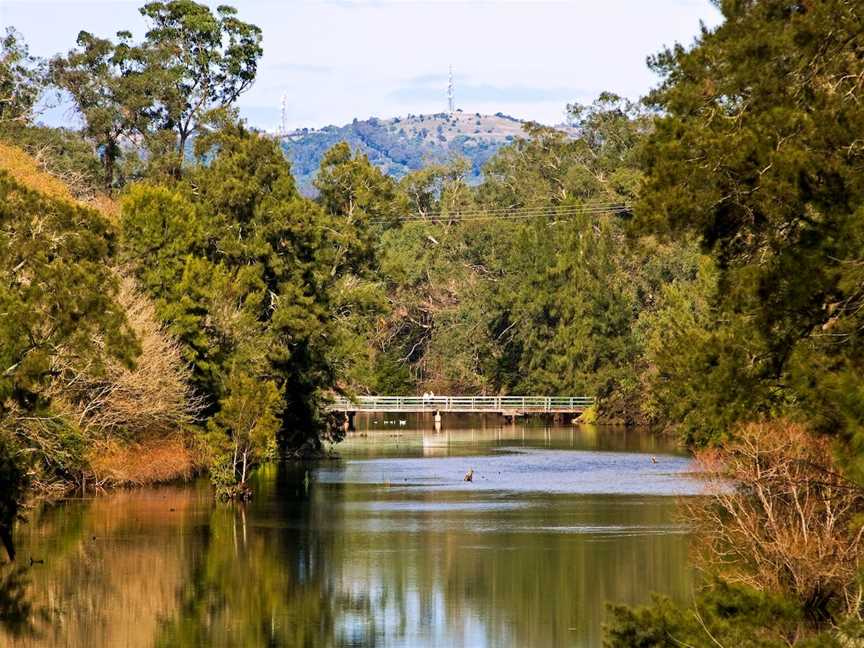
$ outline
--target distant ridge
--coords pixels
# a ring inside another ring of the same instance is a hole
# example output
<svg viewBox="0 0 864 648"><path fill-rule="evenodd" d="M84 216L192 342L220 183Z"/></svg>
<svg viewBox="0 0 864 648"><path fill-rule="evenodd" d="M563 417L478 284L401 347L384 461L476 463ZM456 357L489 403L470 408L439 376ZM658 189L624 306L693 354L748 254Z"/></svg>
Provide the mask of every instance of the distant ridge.
<svg viewBox="0 0 864 648"><path fill-rule="evenodd" d="M292 163L292 169L301 191L307 195L314 195L313 179L325 152L338 142L345 141L355 150L365 153L372 163L391 176L400 178L431 163L445 162L458 157L466 158L471 166L468 182L479 182L484 164L501 147L524 135L524 121L504 114L484 115L458 110L452 114L410 115L401 118L357 120L341 127L329 126L319 129L299 129L282 136L282 146Z"/></svg>

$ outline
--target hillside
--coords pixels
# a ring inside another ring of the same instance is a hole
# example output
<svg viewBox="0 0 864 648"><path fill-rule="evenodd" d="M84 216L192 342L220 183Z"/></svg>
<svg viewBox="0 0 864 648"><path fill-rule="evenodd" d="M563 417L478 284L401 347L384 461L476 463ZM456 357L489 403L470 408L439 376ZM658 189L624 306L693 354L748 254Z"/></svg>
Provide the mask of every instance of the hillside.
<svg viewBox="0 0 864 648"><path fill-rule="evenodd" d="M355 149L367 154L371 162L388 174L399 178L430 163L443 162L459 157L465 157L471 164L470 181L476 182L480 179L482 166L498 149L524 134L522 121L500 113L491 116L458 111L452 115L441 113L430 115L409 115L403 118L358 120L341 127L329 126L319 129L301 129L283 137L282 146L292 163L292 169L301 190L308 195L314 193L312 182L324 152L340 141L346 141Z"/></svg>

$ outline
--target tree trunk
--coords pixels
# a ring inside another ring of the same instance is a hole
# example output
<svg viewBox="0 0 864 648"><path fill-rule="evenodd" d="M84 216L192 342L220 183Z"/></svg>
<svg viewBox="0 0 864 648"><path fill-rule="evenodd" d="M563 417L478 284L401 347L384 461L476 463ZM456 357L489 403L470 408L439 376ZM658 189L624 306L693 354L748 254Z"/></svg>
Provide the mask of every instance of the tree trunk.
<svg viewBox="0 0 864 648"><path fill-rule="evenodd" d="M238 459L239 445L239 441L235 439L235 444L232 462L232 470L233 476L236 480L237 472Z"/></svg>
<svg viewBox="0 0 864 648"><path fill-rule="evenodd" d="M179 181L182 176L182 167L185 156L185 149L187 141L188 141L189 133L185 131L180 131L178 139L178 150L174 161L171 166L170 173L172 178Z"/></svg>
<svg viewBox="0 0 864 648"><path fill-rule="evenodd" d="M104 179L106 191L110 193L113 186L113 182L116 163L116 158L117 154L115 144L112 142L106 145L103 156L105 171L105 175Z"/></svg>

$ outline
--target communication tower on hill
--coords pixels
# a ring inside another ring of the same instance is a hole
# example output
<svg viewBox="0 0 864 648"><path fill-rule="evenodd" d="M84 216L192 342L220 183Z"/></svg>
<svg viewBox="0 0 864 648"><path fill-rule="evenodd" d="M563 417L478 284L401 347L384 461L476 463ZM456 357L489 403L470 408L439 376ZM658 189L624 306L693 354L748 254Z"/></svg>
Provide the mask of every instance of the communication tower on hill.
<svg viewBox="0 0 864 648"><path fill-rule="evenodd" d="M452 115L455 111L455 104L454 87L452 65L450 65L449 72L449 80L447 89L448 111Z"/></svg>
<svg viewBox="0 0 864 648"><path fill-rule="evenodd" d="M280 135L285 136L288 132L288 95L286 91L281 98L281 108Z"/></svg>

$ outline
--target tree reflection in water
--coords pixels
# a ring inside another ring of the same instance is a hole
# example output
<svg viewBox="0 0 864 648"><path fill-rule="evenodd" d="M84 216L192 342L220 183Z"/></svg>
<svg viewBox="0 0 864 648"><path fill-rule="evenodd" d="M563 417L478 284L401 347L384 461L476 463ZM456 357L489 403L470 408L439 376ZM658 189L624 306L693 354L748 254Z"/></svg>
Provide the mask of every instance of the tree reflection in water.
<svg viewBox="0 0 864 648"><path fill-rule="evenodd" d="M333 644L331 596L319 571L324 568L326 551L320 545L320 538L312 531L310 502L314 484L306 481L306 470L302 466L280 465L266 467L256 478L255 499L247 505L218 505L212 510L208 533L199 553L191 577L181 593L181 605L178 614L163 626L157 645L166 647L221 646L324 646Z"/></svg>
<svg viewBox="0 0 864 648"><path fill-rule="evenodd" d="M9 636L18 638L28 635L35 635L38 621L43 621L48 617L44 610L35 608L29 597L28 589L30 581L28 575L30 567L6 563L0 565L0 631Z"/></svg>
<svg viewBox="0 0 864 648"><path fill-rule="evenodd" d="M268 465L255 477L255 499L244 506L215 503L207 483L113 493L87 501L71 501L36 511L15 537L23 556L45 557L45 563L22 569L5 566L0 643L4 648L202 646L430 646L445 645L508 646L600 646L605 602L640 603L654 590L684 599L690 590L686 533L672 522L676 498L648 495L552 494L535 489L517 493L489 487L489 461L510 465L541 462L544 476L583 460L582 470L590 470L590 462L619 465L616 452L565 453L564 449L591 450L614 437L578 439L570 430L533 439L517 430L518 444L543 449L544 454L511 455L488 449L515 443L495 432L472 434L468 445L429 446L425 438L385 437L400 447L374 449L372 462L351 460L308 466ZM620 439L637 471L658 471L673 480L668 457L656 469L646 455L633 455L635 438ZM453 485L420 475L418 464L443 476L453 471ZM461 480L468 463L481 469L469 487ZM534 485L541 479L532 473L526 477Z"/></svg>

